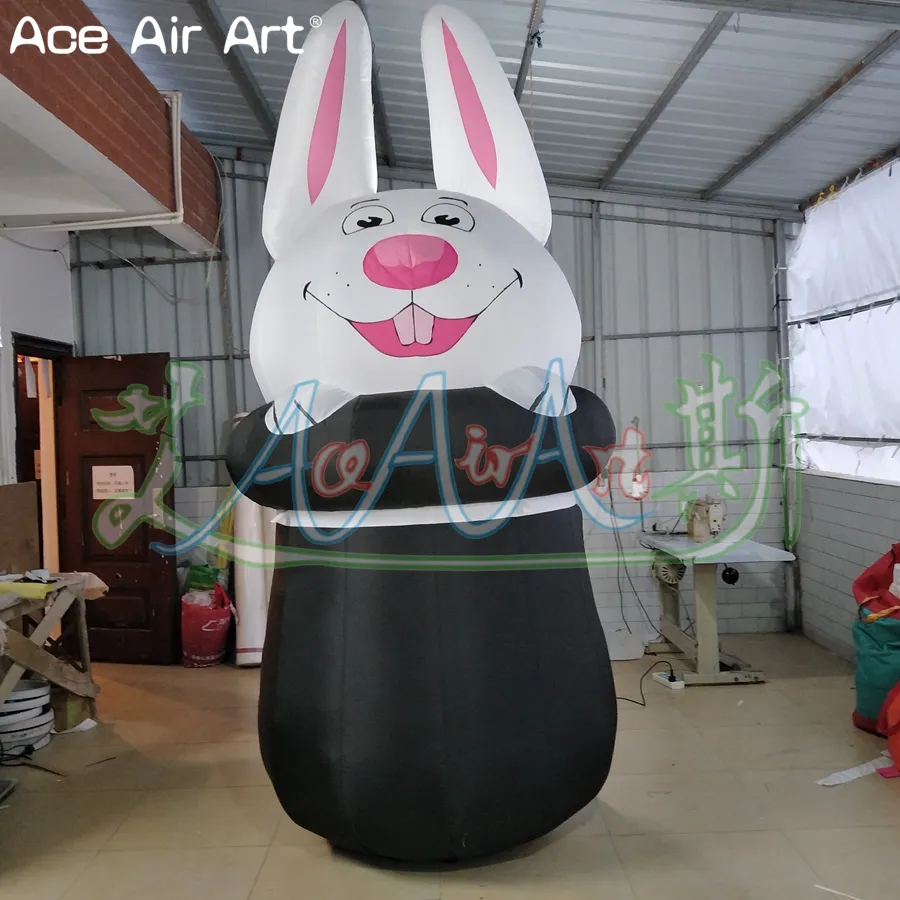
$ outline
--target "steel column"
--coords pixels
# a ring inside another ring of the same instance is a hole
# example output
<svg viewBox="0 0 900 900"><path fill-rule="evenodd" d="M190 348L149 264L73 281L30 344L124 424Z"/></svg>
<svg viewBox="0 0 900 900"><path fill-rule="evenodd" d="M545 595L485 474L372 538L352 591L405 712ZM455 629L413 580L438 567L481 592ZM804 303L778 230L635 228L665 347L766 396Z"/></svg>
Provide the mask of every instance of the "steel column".
<svg viewBox="0 0 900 900"><path fill-rule="evenodd" d="M785 549L794 553L795 559L784 567L785 613L785 624L788 632L802 630L802 593L800 565L793 540L800 502L795 464L796 444L793 419L785 414L791 402L791 383L790 350L788 327L788 308L789 302L787 285L786 240L784 223L776 220L774 224L775 234L774 246L775 256L774 298L777 329L777 362L782 375L783 395L780 433Z"/></svg>

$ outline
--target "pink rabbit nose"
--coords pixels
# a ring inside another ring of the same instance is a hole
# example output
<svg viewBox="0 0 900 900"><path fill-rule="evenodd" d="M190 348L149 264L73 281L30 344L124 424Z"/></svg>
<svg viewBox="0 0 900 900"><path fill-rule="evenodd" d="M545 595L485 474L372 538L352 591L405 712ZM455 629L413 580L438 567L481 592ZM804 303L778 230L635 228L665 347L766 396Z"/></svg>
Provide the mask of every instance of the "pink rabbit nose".
<svg viewBox="0 0 900 900"><path fill-rule="evenodd" d="M440 237L422 234L405 234L386 238L373 245L366 254L363 263L363 270L368 279L374 283L387 288L410 291L428 287L440 283L454 273L458 264L458 256L452 245Z"/></svg>

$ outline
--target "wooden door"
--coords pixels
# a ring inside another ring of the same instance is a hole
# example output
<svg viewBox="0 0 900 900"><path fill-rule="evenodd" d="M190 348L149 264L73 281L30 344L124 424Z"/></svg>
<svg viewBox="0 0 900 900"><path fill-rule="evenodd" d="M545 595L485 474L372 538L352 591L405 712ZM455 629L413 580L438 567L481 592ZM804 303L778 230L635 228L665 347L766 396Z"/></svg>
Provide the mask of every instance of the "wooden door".
<svg viewBox="0 0 900 900"><path fill-rule="evenodd" d="M60 553L62 570L93 572L110 587L106 597L88 602L87 612L92 659L105 662L171 664L179 657L180 621L175 559L151 550L151 543L173 544L174 537L146 523L142 524L117 547L107 548L96 536L93 525L94 514L111 490L140 490L148 473L152 471L159 446L161 422L148 434L134 428L111 429L98 423L92 411L116 412L123 408L118 396L133 385L146 386L148 397L170 397L166 374L169 354L143 354L114 357L80 357L60 361L56 386L60 513ZM164 502L172 508L171 488Z"/></svg>

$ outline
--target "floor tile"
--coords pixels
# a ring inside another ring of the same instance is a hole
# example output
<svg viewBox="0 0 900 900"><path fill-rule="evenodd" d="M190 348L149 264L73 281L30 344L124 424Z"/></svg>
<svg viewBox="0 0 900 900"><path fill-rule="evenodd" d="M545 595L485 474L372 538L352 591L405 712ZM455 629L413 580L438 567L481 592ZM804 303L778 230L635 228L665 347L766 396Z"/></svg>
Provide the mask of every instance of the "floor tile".
<svg viewBox="0 0 900 900"><path fill-rule="evenodd" d="M616 775L609 778L599 797L602 815L612 835L763 830L772 827L762 807L740 783L735 775L728 772L713 772L670 775Z"/></svg>
<svg viewBox="0 0 900 900"><path fill-rule="evenodd" d="M647 708L620 701L618 705L618 730L620 734L625 731L638 730L652 731L657 729L692 728L692 725L674 703L662 703L654 699L648 698Z"/></svg>
<svg viewBox="0 0 900 900"><path fill-rule="evenodd" d="M820 725L795 725L782 724L733 727L705 727L700 730L703 737L735 771L821 768L836 771L846 769L869 761L879 754L867 737L853 734L842 735L834 729Z"/></svg>
<svg viewBox="0 0 900 900"><path fill-rule="evenodd" d="M612 774L660 774L689 772L722 771L725 767L717 752L692 728L659 729L653 730L634 730L620 732L617 737L615 754L612 766Z"/></svg>
<svg viewBox="0 0 900 900"><path fill-rule="evenodd" d="M95 851L104 847L144 796L138 791L99 791L86 793L66 792L32 793L16 790L3 804L7 809L0 810L0 848L33 845L41 848L48 854L65 851Z"/></svg>
<svg viewBox="0 0 900 900"><path fill-rule="evenodd" d="M251 894L251 900L297 900L302 897L314 900L418 900L437 900L440 896L440 875L424 872L398 871L349 858L333 851L324 841L312 849L293 846L274 846L270 850Z"/></svg>
<svg viewBox="0 0 900 900"><path fill-rule="evenodd" d="M724 635L722 641L723 649L762 669L769 679L800 677L826 677L842 675L852 670L849 663L797 634L750 634L746 635Z"/></svg>
<svg viewBox="0 0 900 900"><path fill-rule="evenodd" d="M137 746L158 743L199 743L245 741L258 741L257 710L251 707L210 709L185 707L146 716L138 706L129 712L130 719L118 719L111 724L119 738L129 744Z"/></svg>
<svg viewBox="0 0 900 900"><path fill-rule="evenodd" d="M124 850L256 846L268 846L274 837L282 812L273 790L268 787L232 787L148 792L123 823L108 844L108 849Z"/></svg>
<svg viewBox="0 0 900 900"><path fill-rule="evenodd" d="M67 741L58 736L36 759L43 768L21 766L16 768L15 776L20 782L20 791L35 792L71 791L77 792L123 790L145 790L154 786L162 773L164 764L156 747L134 748L126 745L96 746L81 743L68 737Z"/></svg>
<svg viewBox="0 0 900 900"><path fill-rule="evenodd" d="M160 765L160 771L154 785L158 789L167 789L233 786L264 786L270 783L261 758L258 741L235 741L222 743L177 744L166 747Z"/></svg>
<svg viewBox="0 0 900 900"><path fill-rule="evenodd" d="M548 836L548 841L567 836L580 837L609 836L609 830L603 816L603 811L599 799L595 799Z"/></svg>
<svg viewBox="0 0 900 900"><path fill-rule="evenodd" d="M824 900L823 895L815 888L816 874L779 831L760 831L744 833L679 834L615 837L614 843L638 900L794 900Z"/></svg>
<svg viewBox="0 0 900 900"><path fill-rule="evenodd" d="M896 896L900 893L895 862L900 841L900 826L894 827L859 827L788 832L787 837L818 875L818 883L824 887L867 900L878 900ZM823 893L820 900L827 900L828 895Z"/></svg>
<svg viewBox="0 0 900 900"><path fill-rule="evenodd" d="M835 771L819 769L745 772L738 777L757 802L763 807L780 829L806 829L848 827L858 825L900 825L900 784L874 774L843 785L828 787L817 785L815 781Z"/></svg>
<svg viewBox="0 0 900 900"><path fill-rule="evenodd" d="M561 900L634 900L634 896L611 839L606 837L579 837L570 835L558 840L539 842L501 860L494 860L486 864L443 874L441 900Z"/></svg>
<svg viewBox="0 0 900 900"><path fill-rule="evenodd" d="M247 900L266 854L266 848L213 848L205 850L141 851L102 851L64 896L63 900Z"/></svg>
<svg viewBox="0 0 900 900"><path fill-rule="evenodd" d="M15 845L5 846L0 853L0 896L12 900L60 900L64 893L84 871L95 857L97 852L59 852L47 853L41 848L18 849Z"/></svg>
<svg viewBox="0 0 900 900"><path fill-rule="evenodd" d="M678 710L690 723L699 728L708 727L776 725L804 724L810 720L801 705L794 702L769 684L747 684L730 686L687 686L676 698Z"/></svg>

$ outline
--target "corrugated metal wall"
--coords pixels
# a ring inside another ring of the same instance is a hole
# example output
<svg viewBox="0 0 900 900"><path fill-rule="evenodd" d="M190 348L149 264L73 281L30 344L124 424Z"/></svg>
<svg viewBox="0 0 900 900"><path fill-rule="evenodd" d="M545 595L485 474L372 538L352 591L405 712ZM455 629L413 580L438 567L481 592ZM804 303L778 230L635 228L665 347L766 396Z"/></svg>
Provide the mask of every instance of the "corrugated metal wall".
<svg viewBox="0 0 900 900"><path fill-rule="evenodd" d="M617 421L623 424L637 417L654 454L654 470L681 470L688 467L681 447L685 440L683 424L665 405L679 402L678 378L710 387L705 353L722 359L726 376L737 380L735 402L747 396L760 376L760 360L775 360L776 329L773 303L774 244L772 223L602 204L599 223L599 310L595 312L600 329L600 386ZM749 424L735 417L733 405L724 438L735 444L750 440Z"/></svg>
<svg viewBox="0 0 900 900"><path fill-rule="evenodd" d="M704 383L703 352L722 357L728 375L737 378L740 395L748 392L758 376L760 359L774 359L775 332L772 297L773 247L770 222L553 198L554 222L549 248L571 283L582 313L584 343L575 382L602 394L622 426L637 416L654 453L654 470L684 470L683 427L665 405L678 400L678 377ZM205 375L206 407L189 412L183 426L184 486L208 486L226 482L220 458L233 413L254 408L262 402L248 358L249 331L256 299L271 264L260 234L266 171L265 164L223 160L223 261L179 261L179 253L153 232L86 233L74 238L73 256L80 353L100 355L169 351L173 358L196 360ZM419 182L381 180L382 190L429 186ZM743 424L733 420L727 437L734 442L747 439ZM167 262L135 268L122 260L149 257ZM110 263L117 268L98 268L84 263Z"/></svg>

